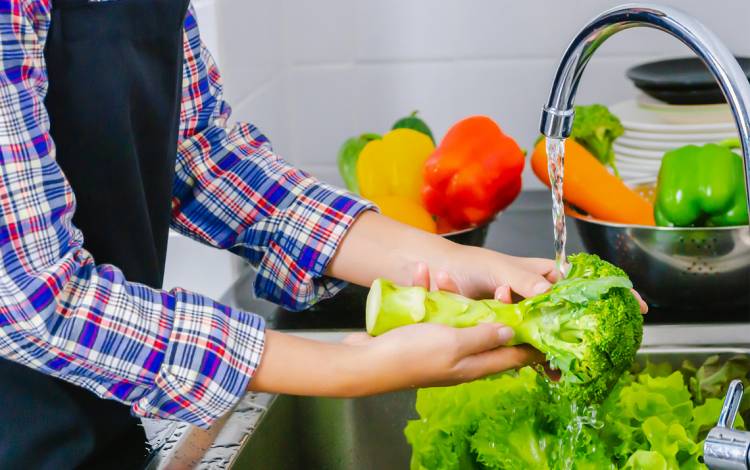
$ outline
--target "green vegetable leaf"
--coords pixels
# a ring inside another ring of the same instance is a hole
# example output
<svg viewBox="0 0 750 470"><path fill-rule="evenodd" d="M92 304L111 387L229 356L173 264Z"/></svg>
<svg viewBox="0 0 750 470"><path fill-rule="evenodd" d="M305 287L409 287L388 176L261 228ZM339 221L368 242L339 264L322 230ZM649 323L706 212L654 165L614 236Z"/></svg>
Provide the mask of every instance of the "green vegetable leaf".
<svg viewBox="0 0 750 470"><path fill-rule="evenodd" d="M615 163L615 157L613 146L614 141L624 133L624 129L618 117L611 113L606 106L599 104L593 104L586 106L576 106L572 131L570 136L590 152L604 164L610 166L619 178L619 172Z"/></svg>
<svg viewBox="0 0 750 470"><path fill-rule="evenodd" d="M681 371L673 371L669 364L647 362L640 373L623 375L602 405L585 407L560 395L558 386L530 367L455 387L424 389L416 394L419 419L409 422L405 432L412 447L412 469L484 470L489 469L536 469L613 470L617 468L649 470L702 470L706 468L700 461L705 434L716 424L724 397L709 398L696 407ZM741 362L738 356L729 360L710 358L698 368L688 362L683 363L688 376L702 369L702 375L714 371L731 369ZM738 416L734 427L744 429L744 421Z"/></svg>
<svg viewBox="0 0 750 470"><path fill-rule="evenodd" d="M674 422L667 424L658 416L650 416L642 423L642 428L647 439L651 446L651 450L658 452L665 459L668 469L673 470L699 468L700 463L699 458L702 447L691 439L682 425Z"/></svg>
<svg viewBox="0 0 750 470"><path fill-rule="evenodd" d="M722 360L719 356L710 356L695 373L694 377L690 381L690 390L695 399L696 403L702 403L709 398L723 398L731 381L735 379L741 379L746 389L750 388L750 357L743 355L739 355ZM745 393L739 411L741 415L750 410L750 393Z"/></svg>
<svg viewBox="0 0 750 470"><path fill-rule="evenodd" d="M562 280L555 284L555 288L550 292L549 301L553 303L557 303L565 301L577 304L583 304L600 298L610 290L616 288L621 288L628 289L632 288L632 282L626 277L620 277L609 276L594 279L578 278L571 278Z"/></svg>
<svg viewBox="0 0 750 470"><path fill-rule="evenodd" d="M693 420L691 430L695 439L700 441L704 440L710 429L716 426L718 418L723 406L723 399L715 398L709 398L701 405L695 407L693 411ZM745 424L742 416L738 414L735 419L734 426L737 429L745 429Z"/></svg>
<svg viewBox="0 0 750 470"><path fill-rule="evenodd" d="M637 450L639 451L634 452L628 460L623 468L625 470L669 470L668 462L662 454L656 451Z"/></svg>

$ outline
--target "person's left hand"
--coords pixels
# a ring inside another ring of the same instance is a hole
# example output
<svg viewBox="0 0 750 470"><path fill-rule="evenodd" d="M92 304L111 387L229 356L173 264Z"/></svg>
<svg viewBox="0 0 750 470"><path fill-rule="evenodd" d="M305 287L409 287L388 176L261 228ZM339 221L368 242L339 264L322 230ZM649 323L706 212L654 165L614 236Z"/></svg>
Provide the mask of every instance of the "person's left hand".
<svg viewBox="0 0 750 470"><path fill-rule="evenodd" d="M444 264L431 272L426 263L417 263L413 275L413 284L429 288L455 292L471 298L488 298L493 297L503 302L510 303L514 294L523 297L530 297L546 292L559 277L552 259L515 257L486 249L461 245L456 245L451 253L447 254ZM633 291L643 313L647 313L648 307L637 292Z"/></svg>
<svg viewBox="0 0 750 470"><path fill-rule="evenodd" d="M419 263L414 267L413 281L414 285L455 292L471 298L483 298L496 297L507 302L511 302L511 292L523 297L529 297L546 292L557 279L555 271L554 261L547 259L514 257L486 249L462 245L454 245L452 252L447 253L441 266L432 266L432 273L426 263Z"/></svg>

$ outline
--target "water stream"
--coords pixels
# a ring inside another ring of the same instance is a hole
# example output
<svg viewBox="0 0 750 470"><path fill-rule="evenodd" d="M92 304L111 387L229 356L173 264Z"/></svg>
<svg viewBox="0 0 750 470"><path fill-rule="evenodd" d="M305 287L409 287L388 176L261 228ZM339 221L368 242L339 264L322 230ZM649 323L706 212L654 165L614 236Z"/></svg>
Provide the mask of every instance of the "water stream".
<svg viewBox="0 0 750 470"><path fill-rule="evenodd" d="M555 260L555 268L561 278L565 276L569 267L567 262L565 249L566 241L566 223L563 196L564 164L564 145L565 139L546 138L546 148L548 159L548 170L551 186ZM585 427L592 427L597 430L604 424L597 419L597 407L593 406L580 407L574 400L571 404L571 413L572 419L568 426L570 434L570 439L559 443L558 449L561 459L564 463L562 468L572 468L575 460L574 456L576 447Z"/></svg>
<svg viewBox="0 0 750 470"><path fill-rule="evenodd" d="M553 207L552 211L553 215L554 234L555 268L561 278L565 276L567 269L567 264L565 251L566 237L566 224L563 197L564 157L564 139L550 138L546 138L546 148L548 159L548 170L551 186L551 190Z"/></svg>

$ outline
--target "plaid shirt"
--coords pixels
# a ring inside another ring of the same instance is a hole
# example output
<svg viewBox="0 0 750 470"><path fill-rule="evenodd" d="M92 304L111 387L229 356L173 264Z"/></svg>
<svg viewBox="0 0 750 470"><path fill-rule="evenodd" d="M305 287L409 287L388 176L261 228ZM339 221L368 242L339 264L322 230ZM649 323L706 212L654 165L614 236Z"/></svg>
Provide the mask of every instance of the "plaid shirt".
<svg viewBox="0 0 750 470"><path fill-rule="evenodd" d="M136 415L181 420L205 427L228 410L244 393L259 362L264 344L264 321L257 315L223 306L203 296L180 289L162 291L126 281L118 267L98 264L82 246L82 234L71 223L75 207L74 195L55 159L55 148L49 134L49 120L43 101L48 86L43 51L50 20L50 0L0 0L0 211L0 356L87 388L102 397L130 404ZM222 88L217 67L201 41L192 8L184 21L184 67L180 135L172 203L172 228L201 242L242 255L258 266L255 294L297 310L334 293L342 283L322 276L327 264L356 215L371 206L323 184L275 156L266 138L250 124L226 125L231 109L222 99Z"/></svg>

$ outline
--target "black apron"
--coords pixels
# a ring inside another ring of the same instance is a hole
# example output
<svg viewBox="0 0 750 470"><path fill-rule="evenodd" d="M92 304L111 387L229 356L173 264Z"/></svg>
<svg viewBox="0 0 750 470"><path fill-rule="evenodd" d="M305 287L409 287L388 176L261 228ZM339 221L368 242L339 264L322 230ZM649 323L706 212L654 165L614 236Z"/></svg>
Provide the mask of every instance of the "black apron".
<svg viewBox="0 0 750 470"><path fill-rule="evenodd" d="M73 221L84 234L84 244L98 264L109 263L121 268L128 280L161 288L166 252L177 141L181 89L183 24L189 0L114 0L94 3L87 0L53 0L52 20L45 48L49 87L45 103L50 117L52 137L56 145L58 162L73 189L78 204ZM145 436L137 418L131 416L128 407L112 400L102 400L85 390L8 361L0 360L0 468L64 469L69 468L138 468L144 464L146 453Z"/></svg>

